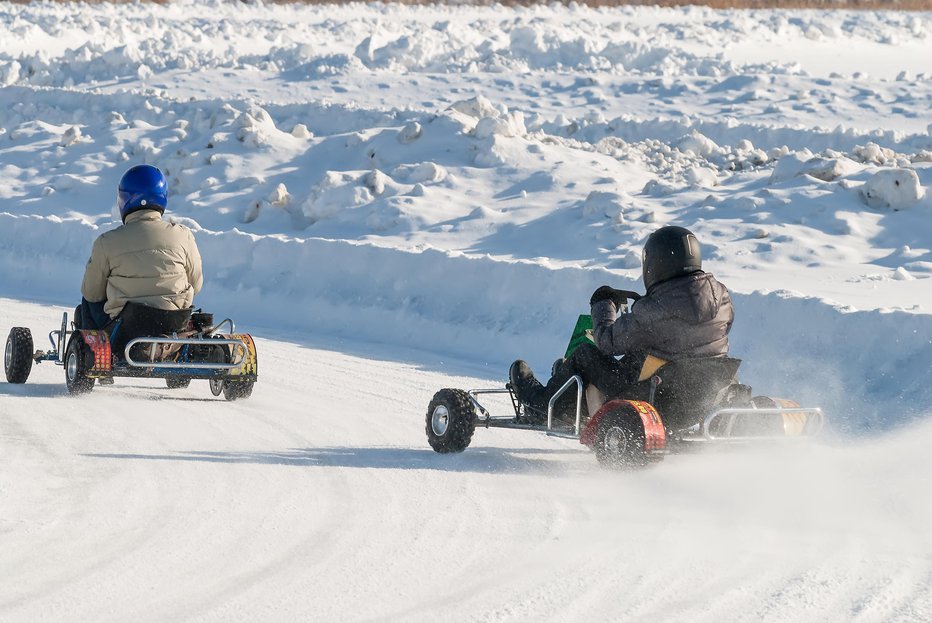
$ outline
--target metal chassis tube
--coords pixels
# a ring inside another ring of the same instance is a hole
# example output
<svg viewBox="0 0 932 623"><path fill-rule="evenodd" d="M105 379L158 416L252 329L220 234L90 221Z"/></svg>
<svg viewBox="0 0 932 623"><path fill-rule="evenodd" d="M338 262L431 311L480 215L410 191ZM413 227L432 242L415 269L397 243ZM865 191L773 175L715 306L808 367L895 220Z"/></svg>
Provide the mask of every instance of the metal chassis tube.
<svg viewBox="0 0 932 623"><path fill-rule="evenodd" d="M124 351L125 359L128 365L135 368L166 369L175 369L182 368L186 369L223 370L229 370L238 368L242 366L248 352L248 348L242 340L234 339L167 338L135 338L127 344ZM226 345L235 346L239 359L229 364L200 362L137 362L130 357L130 349L137 344L171 344L194 345Z"/></svg>
<svg viewBox="0 0 932 623"><path fill-rule="evenodd" d="M48 333L48 339L53 349L47 353L43 353L43 357L33 358L36 364L46 361L50 361L58 365L64 365L63 356L64 347L68 335L73 332L67 330L67 325L68 313L63 311L62 322L60 330L53 330ZM57 343L55 337L55 336L57 336Z"/></svg>
<svg viewBox="0 0 932 623"><path fill-rule="evenodd" d="M553 411L556 401L575 383L577 387L576 410L576 415L574 429L574 436L578 437L580 433L581 410L583 391L583 382L580 376L574 375L563 384L551 398L548 403L547 422L547 430L552 432Z"/></svg>
<svg viewBox="0 0 932 623"><path fill-rule="evenodd" d="M702 438L683 438L684 441L735 442L777 440L798 439L800 436L720 436L713 435L710 431L711 424L714 419L721 416L736 415L754 415L759 414L763 415L770 414L780 415L797 413L818 414L818 427L812 432L804 436L809 437L817 435L824 426L825 418L821 408L805 408L801 407L791 408L728 408L715 411L706 416L701 427Z"/></svg>
<svg viewBox="0 0 932 623"><path fill-rule="evenodd" d="M470 400L480 415L478 422L486 427L507 428L512 429L546 431L552 435L578 438L580 430L581 418L582 388L582 379L578 375L570 378L554 395L548 403L548 414L546 426L516 423L513 416L492 416L486 408L477 400L476 396L487 394L510 394L512 390L495 388L487 389L471 389L466 392ZM574 430L572 436L553 430L553 410L555 403L575 382L577 387L576 416Z"/></svg>

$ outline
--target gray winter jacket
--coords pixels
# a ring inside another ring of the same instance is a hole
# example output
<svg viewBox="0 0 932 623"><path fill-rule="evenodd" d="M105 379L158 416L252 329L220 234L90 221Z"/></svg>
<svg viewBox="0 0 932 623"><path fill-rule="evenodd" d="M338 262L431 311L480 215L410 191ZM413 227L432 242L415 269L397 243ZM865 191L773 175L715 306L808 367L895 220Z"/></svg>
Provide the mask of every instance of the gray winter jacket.
<svg viewBox="0 0 932 623"><path fill-rule="evenodd" d="M615 304L610 300L599 301L591 306L595 342L602 352L613 355L642 351L667 360L727 355L728 349L728 333L733 322L734 314L728 290L710 274L702 271L657 284L647 295L634 303L629 314L618 314Z"/></svg>

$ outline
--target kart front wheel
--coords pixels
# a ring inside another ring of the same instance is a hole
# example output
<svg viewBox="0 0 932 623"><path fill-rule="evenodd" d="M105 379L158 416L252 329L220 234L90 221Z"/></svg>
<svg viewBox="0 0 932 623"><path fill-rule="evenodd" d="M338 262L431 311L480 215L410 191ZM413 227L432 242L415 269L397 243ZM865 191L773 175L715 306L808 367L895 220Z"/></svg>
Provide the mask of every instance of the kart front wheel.
<svg viewBox="0 0 932 623"><path fill-rule="evenodd" d="M94 388L94 379L87 376L88 348L79 332L74 332L69 341L65 352L64 363L66 382L69 394L76 395L88 393Z"/></svg>
<svg viewBox="0 0 932 623"><path fill-rule="evenodd" d="M20 384L25 383L31 371L33 360L33 342L30 329L21 327L13 327L10 331L5 347L4 356L4 365L6 378L9 383Z"/></svg>
<svg viewBox="0 0 932 623"><path fill-rule="evenodd" d="M426 430L428 442L435 452L442 453L456 453L461 452L469 446L476 426L476 416L475 409L467 393L463 390L446 388L437 392L429 404L426 416Z"/></svg>

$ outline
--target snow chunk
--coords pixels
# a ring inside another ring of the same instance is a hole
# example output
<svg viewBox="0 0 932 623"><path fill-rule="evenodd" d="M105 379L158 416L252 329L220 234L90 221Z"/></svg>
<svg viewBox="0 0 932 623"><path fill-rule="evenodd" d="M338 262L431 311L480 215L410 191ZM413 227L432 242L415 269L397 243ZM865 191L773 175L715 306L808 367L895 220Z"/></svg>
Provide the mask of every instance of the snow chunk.
<svg viewBox="0 0 932 623"><path fill-rule="evenodd" d="M895 155L894 151L888 148L881 147L875 143L871 142L864 146L856 146L852 153L862 162L884 165L895 161Z"/></svg>
<svg viewBox="0 0 932 623"><path fill-rule="evenodd" d="M19 79L22 67L17 61L13 61L0 66L0 87L10 86L16 83Z"/></svg>
<svg viewBox="0 0 932 623"><path fill-rule="evenodd" d="M811 176L824 181L833 181L839 178L850 176L863 168L849 158L841 157L831 159L817 158L807 163L807 168L804 172Z"/></svg>
<svg viewBox="0 0 932 623"><path fill-rule="evenodd" d="M646 183L642 190L643 194L662 197L663 196L667 196L672 194L676 191L676 187L664 181L657 179L652 179Z"/></svg>
<svg viewBox="0 0 932 623"><path fill-rule="evenodd" d="M291 132L292 136L299 139L308 139L313 138L313 134L310 132L305 124L297 123L293 128Z"/></svg>
<svg viewBox="0 0 932 623"><path fill-rule="evenodd" d="M911 169L883 169L874 174L860 189L861 196L867 205L873 208L886 208L897 210L908 207L924 197L925 192L920 183L917 173Z"/></svg>
<svg viewBox="0 0 932 623"><path fill-rule="evenodd" d="M791 179L798 176L807 175L823 181L833 181L839 178L848 176L855 173L863 168L851 159L841 156L834 158L814 157L807 149L783 157L779 159L771 175L770 185Z"/></svg>
<svg viewBox="0 0 932 623"><path fill-rule="evenodd" d="M385 194L386 184L388 180L386 175L377 169L375 169L366 174L364 181L366 186L375 196L379 196Z"/></svg>
<svg viewBox="0 0 932 623"><path fill-rule="evenodd" d="M404 144L410 144L421 136L422 132L422 126L417 122L411 122L404 126L398 133L398 141Z"/></svg>
<svg viewBox="0 0 932 623"><path fill-rule="evenodd" d="M599 191L591 191L582 203L582 208L583 216L587 218L598 217L606 217L614 221L619 223L623 221L624 204L628 202L624 200L623 196L613 192Z"/></svg>
<svg viewBox="0 0 932 623"><path fill-rule="evenodd" d="M81 129L77 126L70 126L62 135L60 141L60 145L64 147L68 147L77 143L81 142L82 136Z"/></svg>
<svg viewBox="0 0 932 623"><path fill-rule="evenodd" d="M898 267L894 272L892 277L894 280L905 281L910 281L915 279L906 269L902 267Z"/></svg>
<svg viewBox="0 0 932 623"><path fill-rule="evenodd" d="M321 181L314 187L301 207L301 211L312 223L321 220L335 217L343 211L367 204L374 200L374 196L366 186L361 186L350 176L334 171L327 171Z"/></svg>
<svg viewBox="0 0 932 623"><path fill-rule="evenodd" d="M393 177L412 184L435 183L442 181L446 178L448 174L446 169L440 165L433 162L425 162L415 165L401 165L391 172Z"/></svg>
<svg viewBox="0 0 932 623"><path fill-rule="evenodd" d="M713 170L706 167L691 167L685 171L684 176L685 181L691 186L695 187L710 188L718 185L718 179L716 174Z"/></svg>
<svg viewBox="0 0 932 623"><path fill-rule="evenodd" d="M465 130L478 138L488 138L494 136L512 137L525 136L527 132L523 113L519 111L509 112L506 107L496 107L488 100L482 96L477 97L452 104L449 109L452 117L464 126Z"/></svg>
<svg viewBox="0 0 932 623"><path fill-rule="evenodd" d="M484 117L497 117L501 115L501 112L490 100L480 95L473 98L457 102L448 107L452 110L463 114L478 120Z"/></svg>
<svg viewBox="0 0 932 623"><path fill-rule="evenodd" d="M279 183L266 199L266 200L271 206L281 208L287 208L291 202L291 197L284 183Z"/></svg>
<svg viewBox="0 0 932 623"><path fill-rule="evenodd" d="M502 117L484 117L479 120L472 133L477 137L481 139L493 136L516 137L525 136L527 132L524 122L524 115L519 111L509 113Z"/></svg>
<svg viewBox="0 0 932 623"><path fill-rule="evenodd" d="M723 151L714 141L695 130L689 134L680 138L673 146L683 153L690 153L698 157L708 158Z"/></svg>
<svg viewBox="0 0 932 623"><path fill-rule="evenodd" d="M240 115L237 120L240 127L235 135L237 139L250 147L258 147L273 144L275 136L289 136L276 128L274 122L269 113L260 107L256 106Z"/></svg>

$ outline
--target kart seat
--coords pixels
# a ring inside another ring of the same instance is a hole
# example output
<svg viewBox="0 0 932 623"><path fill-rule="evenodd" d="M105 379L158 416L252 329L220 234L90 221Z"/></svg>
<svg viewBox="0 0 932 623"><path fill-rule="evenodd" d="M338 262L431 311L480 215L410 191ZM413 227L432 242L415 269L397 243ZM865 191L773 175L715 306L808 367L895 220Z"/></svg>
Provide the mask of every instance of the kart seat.
<svg viewBox="0 0 932 623"><path fill-rule="evenodd" d="M178 332L185 328L191 316L192 309L170 310L165 310L134 302L127 302L118 317L119 325L111 336L111 348L113 353L122 358L126 345L132 340L139 337L156 337Z"/></svg>
<svg viewBox="0 0 932 623"><path fill-rule="evenodd" d="M724 389L737 384L736 376L741 360L727 357L708 357L706 358L684 359L666 363L653 374L651 381L657 377L660 381L654 393L653 404L659 411L668 429L680 430L700 422L710 410Z"/></svg>

